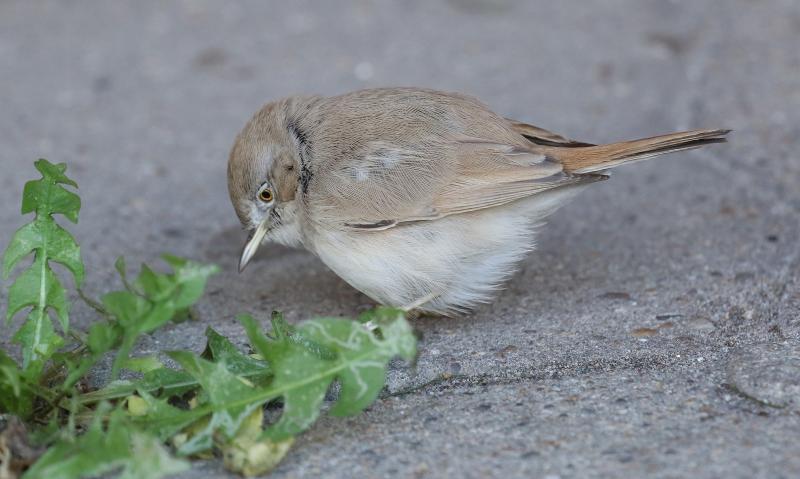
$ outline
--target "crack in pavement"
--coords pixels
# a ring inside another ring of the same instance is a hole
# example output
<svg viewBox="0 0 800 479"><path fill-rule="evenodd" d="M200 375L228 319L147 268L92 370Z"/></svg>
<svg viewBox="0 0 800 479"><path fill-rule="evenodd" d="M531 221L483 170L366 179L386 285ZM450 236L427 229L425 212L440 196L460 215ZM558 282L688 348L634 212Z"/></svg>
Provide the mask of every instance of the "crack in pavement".
<svg viewBox="0 0 800 479"><path fill-rule="evenodd" d="M628 370L645 371L674 366L687 360L675 358L671 362L669 354L656 354L615 359L597 358L590 361L573 362L567 361L553 361L545 365L530 367L500 375L486 374L469 375L465 374L443 374L424 383L386 393L383 397L400 397L421 392L432 390L442 391L459 387L478 387L513 384L522 382L547 380L586 376L596 373L605 373Z"/></svg>

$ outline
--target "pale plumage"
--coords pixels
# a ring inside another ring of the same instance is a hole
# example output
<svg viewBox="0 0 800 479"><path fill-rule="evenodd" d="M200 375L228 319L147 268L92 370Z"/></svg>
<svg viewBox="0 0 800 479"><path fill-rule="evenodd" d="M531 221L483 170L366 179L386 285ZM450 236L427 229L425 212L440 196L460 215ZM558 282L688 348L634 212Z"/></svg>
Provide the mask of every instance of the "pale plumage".
<svg viewBox="0 0 800 479"><path fill-rule="evenodd" d="M258 112L239 135L229 158L228 175L230 198L241 221L253 234L239 266L244 266L262 241L273 241L310 250L343 279L380 303L402 307L412 305L424 311L449 314L463 311L487 299L533 245L535 227L565 201L590 183L605 179L604 169L660 154L722 141L726 130L700 130L602 146L573 141L534 126L501 118L475 99L461 95L421 89L394 88L359 91L336 97L295 97L268 104Z"/></svg>

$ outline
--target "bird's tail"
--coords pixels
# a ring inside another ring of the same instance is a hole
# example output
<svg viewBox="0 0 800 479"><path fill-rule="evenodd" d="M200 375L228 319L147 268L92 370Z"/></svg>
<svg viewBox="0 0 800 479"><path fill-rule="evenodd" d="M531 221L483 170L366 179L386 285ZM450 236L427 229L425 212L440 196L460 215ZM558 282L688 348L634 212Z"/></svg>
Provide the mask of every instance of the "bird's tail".
<svg viewBox="0 0 800 479"><path fill-rule="evenodd" d="M723 129L707 129L675 133L642 139L595 146L567 147L553 147L550 153L563 164L567 171L578 174L590 173L615 167L627 163L646 159L668 153L701 147L709 144L726 142L725 135L732 130Z"/></svg>

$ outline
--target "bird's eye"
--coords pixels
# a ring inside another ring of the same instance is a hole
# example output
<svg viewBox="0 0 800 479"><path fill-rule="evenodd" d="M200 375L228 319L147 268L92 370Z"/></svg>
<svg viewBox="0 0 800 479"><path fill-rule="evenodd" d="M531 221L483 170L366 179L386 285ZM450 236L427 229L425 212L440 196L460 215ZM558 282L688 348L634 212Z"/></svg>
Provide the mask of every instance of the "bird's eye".
<svg viewBox="0 0 800 479"><path fill-rule="evenodd" d="M273 194L270 188L265 188L261 190L260 190L258 194L258 198L263 202L268 203L273 201Z"/></svg>

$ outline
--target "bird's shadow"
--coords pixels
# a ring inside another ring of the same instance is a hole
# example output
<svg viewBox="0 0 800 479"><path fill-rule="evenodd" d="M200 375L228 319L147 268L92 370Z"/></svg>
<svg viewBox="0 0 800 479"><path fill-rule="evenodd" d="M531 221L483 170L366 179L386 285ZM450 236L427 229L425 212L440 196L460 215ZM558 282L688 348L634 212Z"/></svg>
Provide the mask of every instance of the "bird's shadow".
<svg viewBox="0 0 800 479"><path fill-rule="evenodd" d="M220 265L223 271L220 280L227 295L236 296L230 299L246 303L252 308L283 311L290 320L295 316L300 319L321 315L330 316L353 316L376 305L367 296L351 287L323 264L317 257L306 251L274 244L264 244L252 259L246 270L239 275L236 270L242 246L246 239L246 233L239 228L231 227L222 230L211 236L203 249L206 260Z"/></svg>

